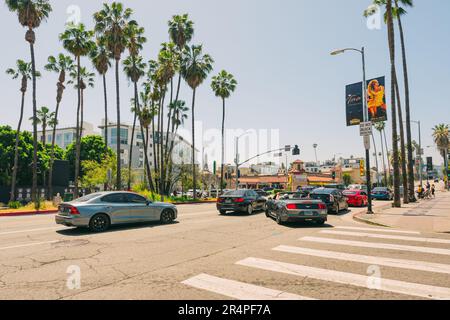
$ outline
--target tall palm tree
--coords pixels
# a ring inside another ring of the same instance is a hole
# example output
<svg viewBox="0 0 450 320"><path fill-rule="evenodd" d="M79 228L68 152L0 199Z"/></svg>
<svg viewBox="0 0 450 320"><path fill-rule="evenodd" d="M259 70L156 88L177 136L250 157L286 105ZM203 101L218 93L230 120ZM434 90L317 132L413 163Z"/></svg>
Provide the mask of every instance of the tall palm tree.
<svg viewBox="0 0 450 320"><path fill-rule="evenodd" d="M224 70L222 70L218 75L213 77L212 80L211 86L216 96L222 98L222 132L221 130L222 138L221 161L221 168L220 191L222 195L223 190L224 180L224 164L225 142L225 110L226 112L225 103L226 99L230 97L231 93L235 91L237 85L237 81L235 80L233 75Z"/></svg>
<svg viewBox="0 0 450 320"><path fill-rule="evenodd" d="M34 45L36 38L34 29L38 28L42 22L46 20L52 10L52 8L48 0L5 0L6 3L10 11L16 13L20 24L27 29L25 37L25 40L29 43L32 68L32 90L33 118L36 118L37 107L36 94L36 80L37 74L36 69ZM36 201L37 197L37 153L38 149L37 134L37 124L33 124L33 151L32 174L32 185L31 196L33 201Z"/></svg>
<svg viewBox="0 0 450 320"><path fill-rule="evenodd" d="M402 174L403 192L403 199L405 204L409 204L409 186L408 181L407 162L407 158L405 145L404 126L402 109L401 105L401 101L398 83L398 79L395 79L395 89L397 97L398 113L399 124L400 130L400 136L401 160L402 158L401 165Z"/></svg>
<svg viewBox="0 0 450 320"><path fill-rule="evenodd" d="M121 166L120 149L121 151L120 134L121 123L120 116L120 96L119 73L119 65L122 54L126 48L128 39L125 30L130 22L130 19L133 12L132 9L123 7L122 3L113 2L110 6L104 2L102 10L94 14L95 26L95 31L105 37L106 41L106 46L113 56L115 60L116 95L117 117L117 142L116 154L117 158L117 168L116 187L118 191L122 188L121 173Z"/></svg>
<svg viewBox="0 0 450 320"><path fill-rule="evenodd" d="M140 123L142 130L145 129L145 138L143 135L144 153L144 160L146 164L145 169L147 176L147 180L150 190L154 192L153 179L152 181L151 169L149 165L148 154L149 132L149 127L153 120L154 116L149 106L145 104L138 114Z"/></svg>
<svg viewBox="0 0 450 320"><path fill-rule="evenodd" d="M394 4L392 7L392 12L393 18L396 18L398 23L401 47L402 51L403 73L404 77L405 97L406 128L406 134L407 162L408 168L407 168L409 196L407 199L412 202L416 202L414 187L414 168L413 151L411 129L410 93L409 86L409 81L407 59L404 31L401 17L407 14L405 7L413 7L413 0L394 0ZM387 0L374 0L374 4L380 6L387 6ZM370 8L364 12L365 17L375 14L376 10L374 8ZM387 11L385 14L385 19L387 22Z"/></svg>
<svg viewBox="0 0 450 320"><path fill-rule="evenodd" d="M55 153L56 129L58 122L59 111L60 105L65 87L64 85L66 77L66 72L72 72L74 68L74 62L72 58L61 53L57 58L53 56L49 56L47 65L45 66L45 70L59 74L57 85L56 104L54 120L51 124L52 130L51 156L49 170L48 193L49 201L53 196L53 188L52 184L53 174L53 169Z"/></svg>
<svg viewBox="0 0 450 320"><path fill-rule="evenodd" d="M94 67L99 75L101 75L103 83L104 112L105 116L104 123L104 132L105 150L105 154L107 154L108 146L108 102L107 91L106 74L111 66L111 54L107 49L105 45L105 39L101 37L97 37L97 45L93 48L89 54L91 60Z"/></svg>
<svg viewBox="0 0 450 320"><path fill-rule="evenodd" d="M128 166L128 171L131 172L132 164L132 156L134 144L134 138L136 126L136 121L140 112L139 98L138 87L138 83L139 79L145 75L146 64L141 56L129 56L123 61L124 67L124 71L127 77L133 82L134 86L134 100L133 98L134 106L134 120L132 130L132 134L129 157ZM128 174L128 180L127 185L129 191L131 188L131 174ZM143 136L143 129L141 125L141 135Z"/></svg>
<svg viewBox="0 0 450 320"><path fill-rule="evenodd" d="M385 122L378 122L375 124L375 128L380 134L380 139L382 151L382 160L384 175L385 183L387 187L388 184L388 180L386 168L385 155L383 140L383 133L385 126Z"/></svg>
<svg viewBox="0 0 450 320"><path fill-rule="evenodd" d="M75 186L74 191L74 198L78 197L78 186L80 167L80 157L81 139L80 120L81 98L81 56L87 56L95 45L95 43L92 39L94 32L86 30L84 24L80 24L76 25L71 23L67 27L65 31L59 36L64 48L75 56L75 58L77 65L76 71L77 75L77 85L76 83L77 95L76 132L76 154L75 163L74 182Z"/></svg>
<svg viewBox="0 0 450 320"><path fill-rule="evenodd" d="M24 61L19 59L16 63L16 69L10 68L6 70L6 73L14 79L21 77L21 85L20 89L21 95L21 103L19 120L17 128L15 140L14 157L14 163L12 171L10 201L15 201L16 181L17 177L19 154L19 146L21 127L23 119L24 109L25 96L28 86L28 80L31 80L33 76L32 63L28 63ZM40 72L35 72L36 76L40 76Z"/></svg>
<svg viewBox="0 0 450 320"><path fill-rule="evenodd" d="M393 159L394 179L394 207L401 207L400 186L400 174L398 157L399 153L397 139L397 135L396 92L396 83L397 75L396 77L395 54L395 39L393 19L392 8L392 0L387 0L386 7L387 15L388 37L389 48L391 67L391 95L392 105L391 109L392 117L392 140L393 146L392 151L394 155Z"/></svg>
<svg viewBox="0 0 450 320"><path fill-rule="evenodd" d="M181 74L187 83L191 88L193 92L192 99L192 105L191 109L192 117L192 162L193 178L194 200L197 196L196 191L196 178L195 155L195 106L196 90L206 79L213 68L213 63L214 61L211 56L207 54L203 54L202 45L194 45L190 47L186 47L183 53L183 59L181 67Z"/></svg>
<svg viewBox="0 0 450 320"><path fill-rule="evenodd" d="M448 162L448 154L450 147L450 130L449 125L443 124L438 124L440 125L436 125L433 129L433 134L434 142L436 143L437 147L444 159L444 167L447 172L447 170L449 165ZM449 190L450 188L450 184L448 180L446 184L446 189Z"/></svg>

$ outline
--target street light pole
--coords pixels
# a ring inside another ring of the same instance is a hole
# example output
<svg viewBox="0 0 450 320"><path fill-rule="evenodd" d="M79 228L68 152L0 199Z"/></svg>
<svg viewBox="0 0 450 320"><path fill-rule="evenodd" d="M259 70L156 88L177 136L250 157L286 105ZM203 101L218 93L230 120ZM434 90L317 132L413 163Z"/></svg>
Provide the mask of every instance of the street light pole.
<svg viewBox="0 0 450 320"><path fill-rule="evenodd" d="M331 55L336 55L344 53L347 51L355 51L359 52L362 56L363 81L362 85L363 89L363 100L364 98L363 106L364 110L363 111L363 121L368 123L369 119L367 103L366 76L365 52L365 48L363 46L361 50L353 48L349 48L338 50L331 52ZM370 137L364 137L364 141L366 157L366 179L368 195L368 207L367 214L373 214L372 208L371 183L370 158Z"/></svg>

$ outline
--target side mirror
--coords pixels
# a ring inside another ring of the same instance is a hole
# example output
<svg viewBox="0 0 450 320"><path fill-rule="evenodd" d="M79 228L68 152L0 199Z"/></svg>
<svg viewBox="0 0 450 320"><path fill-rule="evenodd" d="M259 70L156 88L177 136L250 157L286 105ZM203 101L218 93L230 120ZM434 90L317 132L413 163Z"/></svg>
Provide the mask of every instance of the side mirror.
<svg viewBox="0 0 450 320"><path fill-rule="evenodd" d="M149 200L147 200L146 205L148 206L153 203Z"/></svg>

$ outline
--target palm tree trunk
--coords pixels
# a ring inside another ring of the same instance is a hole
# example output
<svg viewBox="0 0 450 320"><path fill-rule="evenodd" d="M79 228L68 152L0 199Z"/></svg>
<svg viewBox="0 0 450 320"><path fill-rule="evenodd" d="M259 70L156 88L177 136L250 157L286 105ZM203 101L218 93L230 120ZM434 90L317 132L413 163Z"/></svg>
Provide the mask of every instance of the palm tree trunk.
<svg viewBox="0 0 450 320"><path fill-rule="evenodd" d="M74 192L74 199L78 198L79 194L78 190L80 159L80 122L79 115L80 117L81 100L80 77L80 71L81 67L80 62L80 58L78 55L77 60L77 108L76 131L76 151L75 162L74 185L75 183Z"/></svg>
<svg viewBox="0 0 450 320"><path fill-rule="evenodd" d="M33 151L32 174L32 188L31 192L32 202L36 202L38 196L37 193L37 163L38 159L37 154L38 148L37 129L37 125L36 121L33 121ZM34 41L30 43L30 50L32 66L32 95L33 115L33 119L36 119L37 113L36 90L36 69L34 47ZM28 30L34 33L31 28Z"/></svg>
<svg viewBox="0 0 450 320"><path fill-rule="evenodd" d="M157 162L158 164L156 152L155 135L156 132L155 127L155 117L153 117L152 122L152 134L153 140L152 138L153 154L153 158L155 174L157 171L157 167L158 169ZM155 183L157 183L156 180Z"/></svg>
<svg viewBox="0 0 450 320"><path fill-rule="evenodd" d="M225 98L222 98L223 105L222 108L223 106L222 114L223 112L222 119L222 123L221 134L222 138L221 162L221 169L220 188L220 194L224 193L223 192L224 178L224 163L225 143L225 118L226 114L225 103Z"/></svg>
<svg viewBox="0 0 450 320"><path fill-rule="evenodd" d="M164 202L164 177L165 179L164 170L164 161L165 163L164 154L164 107L165 97L167 89L167 85L166 85L163 92L163 98L161 106L161 111L160 137L161 141L160 142L160 155L161 159L160 172L160 189L161 201Z"/></svg>
<svg viewBox="0 0 450 320"><path fill-rule="evenodd" d="M388 36L389 48L391 67L391 96L392 104L391 108L392 112L392 128L393 158L394 180L394 207L401 207L400 188L400 179L399 162L398 155L397 132L397 125L396 102L395 79L396 79L395 56L395 39L393 23L392 10L392 0L387 0L387 6L386 4L388 31Z"/></svg>
<svg viewBox="0 0 450 320"><path fill-rule="evenodd" d="M404 79L405 93L405 100L406 122L407 151L408 169L409 195L409 202L416 202L415 194L414 173L413 149L412 145L411 122L410 102L409 87L409 80L407 62L405 41L403 28L400 14L397 18L398 20L399 31L401 43L402 52L403 68ZM396 0L395 4L398 9L398 0Z"/></svg>
<svg viewBox="0 0 450 320"><path fill-rule="evenodd" d="M383 142L383 138L382 131L380 131L380 139L382 151L382 158L383 168L385 183L386 188L388 185L388 180L386 168L385 155L384 147Z"/></svg>
<svg viewBox="0 0 450 320"><path fill-rule="evenodd" d="M137 117L137 105L136 101L137 97L135 93L135 100L134 115L134 119L132 128L132 132L130 148L129 153L128 173L128 175L127 190L130 191L131 189L131 180L132 160L132 156L134 144L134 138L136 125ZM135 85L136 87L136 82Z"/></svg>
<svg viewBox="0 0 450 320"><path fill-rule="evenodd" d="M42 122L43 123L42 127L43 137L42 135L43 140L42 145L44 150L46 150L46 129L47 125L45 117ZM47 197L45 190L46 188L46 171L44 167L42 167L42 185L44 188L44 193L46 199Z"/></svg>
<svg viewBox="0 0 450 320"><path fill-rule="evenodd" d="M195 104L196 90L194 87L193 91L192 106L191 113L192 111L192 156L191 154L192 159L192 163L193 181L193 196L195 201L197 198L196 179L196 175L195 154Z"/></svg>
<svg viewBox="0 0 450 320"><path fill-rule="evenodd" d="M24 107L25 96L25 92L22 92L20 117L17 128L15 144L14 155L14 164L13 168L11 185L10 202L15 201L16 181L17 177L18 165L18 156L19 150L20 132L23 119Z"/></svg>
<svg viewBox="0 0 450 320"><path fill-rule="evenodd" d="M121 126L120 121L120 98L119 75L119 59L116 59L115 74L116 72L116 95L117 117L117 123L116 127L117 133L116 132L117 137L116 142L117 163L116 182L116 187L117 191L122 189L121 176L121 149L120 130Z"/></svg>
<svg viewBox="0 0 450 320"><path fill-rule="evenodd" d="M59 100L56 105L54 123L52 131L52 137L51 154L50 165L49 169L48 190L48 200L52 200L53 196L53 182L52 184L53 176L53 168L55 155L54 153L55 149L56 133L56 129L59 111L60 104Z"/></svg>
<svg viewBox="0 0 450 320"><path fill-rule="evenodd" d="M406 161L406 154L405 143L404 132L403 119L401 103L399 88L397 79L395 79L395 84L397 99L398 113L400 132L401 161L402 176L403 190L403 200L405 204L409 204L409 194L408 187L409 189L408 181Z"/></svg>
<svg viewBox="0 0 450 320"><path fill-rule="evenodd" d="M374 147L375 156L375 160L377 172L377 184L379 184L379 170L378 157L376 144L375 139L373 133L372 134L372 139Z"/></svg>
<svg viewBox="0 0 450 320"><path fill-rule="evenodd" d="M104 128L105 150L105 154L107 154L108 150L108 108L107 89L106 78L106 74L103 74L102 76L103 80L104 106L105 117L104 124Z"/></svg>
<svg viewBox="0 0 450 320"><path fill-rule="evenodd" d="M391 163L389 157L389 147L387 142L387 138L385 129L383 129L383 133L385 146L386 150L386 157L388 169L388 177L389 179L391 175ZM390 179L388 181L388 185L390 185Z"/></svg>

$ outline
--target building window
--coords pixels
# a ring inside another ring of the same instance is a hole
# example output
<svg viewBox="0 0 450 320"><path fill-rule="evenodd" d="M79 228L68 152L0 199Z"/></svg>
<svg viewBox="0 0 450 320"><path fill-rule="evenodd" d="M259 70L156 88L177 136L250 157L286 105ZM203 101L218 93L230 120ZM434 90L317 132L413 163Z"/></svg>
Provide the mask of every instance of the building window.
<svg viewBox="0 0 450 320"><path fill-rule="evenodd" d="M128 145L128 129L124 128L121 128L120 131L120 143L123 145ZM112 145L116 145L117 139L117 128L111 128L110 144Z"/></svg>

